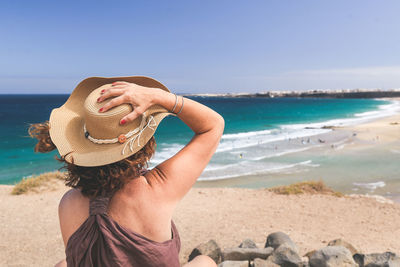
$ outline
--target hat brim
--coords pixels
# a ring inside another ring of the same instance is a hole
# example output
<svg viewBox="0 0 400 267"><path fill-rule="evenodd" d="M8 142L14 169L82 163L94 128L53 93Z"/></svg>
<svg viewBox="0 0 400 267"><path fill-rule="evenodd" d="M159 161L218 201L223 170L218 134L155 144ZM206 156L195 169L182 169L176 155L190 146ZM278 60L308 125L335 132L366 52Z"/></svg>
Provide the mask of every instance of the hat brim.
<svg viewBox="0 0 400 267"><path fill-rule="evenodd" d="M169 92L168 88L159 82L151 78L142 76L130 76L128 77L113 77L109 78L99 77L93 77L83 80L74 90L64 105L59 108L53 109L50 116L50 136L53 142L56 146L61 156L68 162L76 165L89 167L100 166L116 162L132 155L141 149L150 139L153 135L161 121L167 116L173 114L162 108L155 109L152 115L157 125L150 128L145 128L142 134L132 146L132 149L125 149L123 154L122 152L124 144L117 143L113 144L95 144L85 137L83 130L84 121L83 116L83 105L85 100L90 93L97 88L103 85L112 83L116 81L124 81L134 83L142 86L154 88L159 88Z"/></svg>

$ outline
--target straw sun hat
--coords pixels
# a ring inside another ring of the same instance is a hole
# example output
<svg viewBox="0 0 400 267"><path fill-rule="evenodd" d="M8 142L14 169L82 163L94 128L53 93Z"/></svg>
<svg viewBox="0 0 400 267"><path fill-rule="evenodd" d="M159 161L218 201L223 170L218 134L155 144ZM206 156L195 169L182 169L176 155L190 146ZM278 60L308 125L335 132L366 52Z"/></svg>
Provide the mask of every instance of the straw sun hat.
<svg viewBox="0 0 400 267"><path fill-rule="evenodd" d="M174 114L159 105L152 106L144 113L133 121L122 125L118 122L126 115L133 111L131 104L123 104L101 113L97 111L108 102L111 98L97 104L97 99L100 95L101 90L111 87L112 82L123 81L134 83L145 87L154 88L159 88L169 92L165 86L152 78L139 76L132 76L130 77L114 77L110 78L96 77L87 78L78 84L64 105L52 111L50 117L50 136L53 142L56 146L61 156L65 157L65 161L81 166L99 166L108 164L119 161L132 155L141 149L149 140L154 134L160 122L167 116Z"/></svg>

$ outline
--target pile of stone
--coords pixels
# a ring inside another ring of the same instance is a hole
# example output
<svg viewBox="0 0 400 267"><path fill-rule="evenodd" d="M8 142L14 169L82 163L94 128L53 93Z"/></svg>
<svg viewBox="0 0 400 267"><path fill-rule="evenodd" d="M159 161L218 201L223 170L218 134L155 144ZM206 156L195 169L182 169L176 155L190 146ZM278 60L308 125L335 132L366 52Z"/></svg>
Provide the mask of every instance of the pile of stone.
<svg viewBox="0 0 400 267"><path fill-rule="evenodd" d="M266 242L264 248L258 248L254 241L247 239L242 242L239 247L233 248L221 249L215 241L211 240L196 247L189 256L188 262L199 255L206 255L212 258L218 264L218 267L275 267L279 266L288 267L362 267L400 267L400 257L391 252L382 253L364 254L359 253L352 245L341 239L337 239L329 242L327 246L321 249L308 252L302 258L299 254L298 246L291 240L289 236L281 232L275 232L267 236Z"/></svg>

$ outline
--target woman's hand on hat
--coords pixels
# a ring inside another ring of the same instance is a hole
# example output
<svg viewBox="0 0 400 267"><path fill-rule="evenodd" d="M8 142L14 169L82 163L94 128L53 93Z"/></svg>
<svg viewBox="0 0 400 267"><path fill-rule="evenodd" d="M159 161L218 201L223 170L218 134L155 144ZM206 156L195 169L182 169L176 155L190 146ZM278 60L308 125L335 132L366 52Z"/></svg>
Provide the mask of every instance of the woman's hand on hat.
<svg viewBox="0 0 400 267"><path fill-rule="evenodd" d="M131 104L133 108L133 111L121 119L120 124L124 124L134 120L145 112L148 108L154 104L152 100L153 100L154 90L158 90L155 88L149 88L145 87L132 83L121 81L112 83L111 87L101 91L101 95L97 101L100 102L112 97L114 98L111 100L102 107L98 112L105 112L110 109L116 106L123 104Z"/></svg>

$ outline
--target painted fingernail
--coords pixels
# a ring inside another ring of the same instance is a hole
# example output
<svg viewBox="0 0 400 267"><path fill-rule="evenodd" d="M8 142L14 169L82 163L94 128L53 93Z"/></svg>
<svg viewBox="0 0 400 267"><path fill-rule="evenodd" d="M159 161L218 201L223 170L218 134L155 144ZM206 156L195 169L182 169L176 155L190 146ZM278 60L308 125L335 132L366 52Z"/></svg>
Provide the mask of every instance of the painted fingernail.
<svg viewBox="0 0 400 267"><path fill-rule="evenodd" d="M102 95L105 91L105 90L104 88L101 92Z"/></svg>
<svg viewBox="0 0 400 267"><path fill-rule="evenodd" d="M102 112L103 110L103 108L101 108L100 107L99 112Z"/></svg>
<svg viewBox="0 0 400 267"><path fill-rule="evenodd" d="M97 102L100 102L100 96L97 100Z"/></svg>
<svg viewBox="0 0 400 267"><path fill-rule="evenodd" d="M126 120L121 120L120 124L122 125L126 123Z"/></svg>

